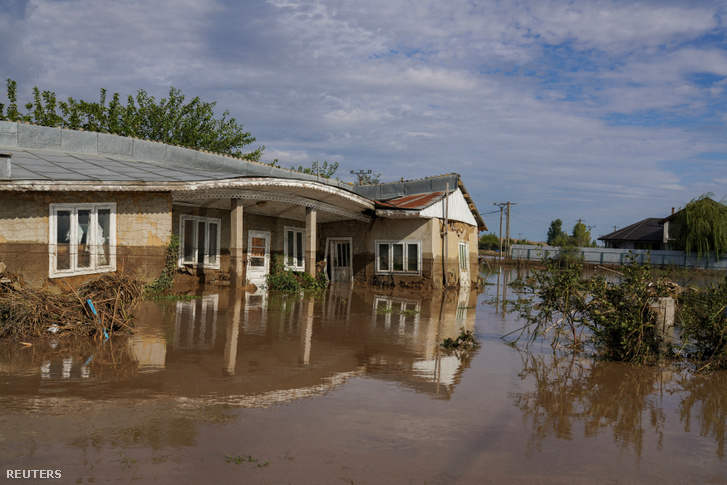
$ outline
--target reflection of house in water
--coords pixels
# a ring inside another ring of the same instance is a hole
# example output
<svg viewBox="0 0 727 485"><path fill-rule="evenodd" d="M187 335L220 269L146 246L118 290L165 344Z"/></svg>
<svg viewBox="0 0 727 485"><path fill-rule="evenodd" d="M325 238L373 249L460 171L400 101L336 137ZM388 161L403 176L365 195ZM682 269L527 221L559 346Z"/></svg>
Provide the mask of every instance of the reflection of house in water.
<svg viewBox="0 0 727 485"><path fill-rule="evenodd" d="M137 312L137 331L126 339L127 346L117 345L120 339L94 343L95 347L60 352L49 349L47 354L39 353L29 367L35 370L36 381L29 387L46 386L62 379L84 378L89 383L123 382L122 389L153 389L158 396L180 397L203 404L222 402L247 406L269 405L278 402L321 394L355 376L368 376L394 382L427 394L446 397L452 393L466 365L456 357L442 355L439 344L445 337L456 337L462 327L474 328L474 313L468 309L476 297L476 293L434 293L425 297L403 293L375 294L369 289L355 289L344 285L317 299L260 292L253 295L233 289L187 301L159 303L145 302ZM91 400L93 386L79 387L71 382L73 392L88 392Z"/></svg>
<svg viewBox="0 0 727 485"><path fill-rule="evenodd" d="M42 380L55 379L89 378L90 374L90 370L89 365L92 360L92 356L85 360L81 359L75 359L71 356L66 356L59 360L45 360L40 367L40 375Z"/></svg>
<svg viewBox="0 0 727 485"><path fill-rule="evenodd" d="M216 335L219 300L219 294L212 294L188 301L177 301L176 306L176 313L173 338L172 343L175 348L214 348Z"/></svg>
<svg viewBox="0 0 727 485"><path fill-rule="evenodd" d="M476 302L476 294L467 290L457 292L436 292L425 298L410 296L388 296L376 295L373 300L372 325L375 332L382 332L388 335L387 340L403 345L405 352L395 352L386 351L369 355L368 362L368 372L382 378L393 380L421 391L445 397L451 393L465 367L459 356L443 354L440 344L445 338L454 338L464 329L473 331Z"/></svg>

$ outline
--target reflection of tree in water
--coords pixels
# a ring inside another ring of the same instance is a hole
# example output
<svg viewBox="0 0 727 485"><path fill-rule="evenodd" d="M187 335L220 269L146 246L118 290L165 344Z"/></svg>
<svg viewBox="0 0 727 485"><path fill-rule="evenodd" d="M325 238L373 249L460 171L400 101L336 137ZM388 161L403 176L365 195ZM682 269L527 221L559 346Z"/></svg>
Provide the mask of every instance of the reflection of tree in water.
<svg viewBox="0 0 727 485"><path fill-rule="evenodd" d="M683 376L680 380L681 387L685 393L679 406L680 419L686 432L690 432L692 424L692 413L695 413L700 429L700 436L712 436L717 444L717 456L722 461L725 456L725 446L727 442L727 372L714 372L714 373Z"/></svg>
<svg viewBox="0 0 727 485"><path fill-rule="evenodd" d="M591 361L575 355L535 355L523 354L523 369L519 375L523 379L530 377L535 379L535 390L512 394L517 407L523 412L523 419L533 433L528 445L528 451L540 451L543 441L550 436L567 440L573 439L576 432L581 431L584 437L595 437L603 430L612 429L615 444L623 450L633 446L636 456L641 456L645 431L644 411L649 411L649 425L658 435L661 444L665 416L659 399L650 396L658 389L660 369L648 367L638 367L626 364Z"/></svg>

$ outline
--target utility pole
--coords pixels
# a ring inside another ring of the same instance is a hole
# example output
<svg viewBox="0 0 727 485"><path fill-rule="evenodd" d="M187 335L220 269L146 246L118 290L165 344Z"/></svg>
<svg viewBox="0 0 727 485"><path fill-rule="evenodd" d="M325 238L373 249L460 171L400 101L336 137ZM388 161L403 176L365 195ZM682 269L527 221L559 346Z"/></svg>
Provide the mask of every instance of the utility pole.
<svg viewBox="0 0 727 485"><path fill-rule="evenodd" d="M510 231L510 207L516 203L508 202L502 203L493 203L494 206L498 206L500 209L500 234L499 232L500 247L499 251L500 261L502 261L503 257L503 241L502 232L503 210L506 206L507 208L506 235L507 245L509 249Z"/></svg>
<svg viewBox="0 0 727 485"><path fill-rule="evenodd" d="M508 201L507 204L507 212L506 233L506 239L507 243L508 253L511 246L510 229L510 210L512 205L517 205L514 203L512 203Z"/></svg>

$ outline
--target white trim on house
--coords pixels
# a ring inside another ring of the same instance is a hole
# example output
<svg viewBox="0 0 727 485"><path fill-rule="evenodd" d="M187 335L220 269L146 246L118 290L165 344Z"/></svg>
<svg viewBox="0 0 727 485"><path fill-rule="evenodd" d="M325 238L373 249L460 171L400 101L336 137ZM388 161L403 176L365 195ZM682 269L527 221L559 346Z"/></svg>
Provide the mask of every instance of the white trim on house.
<svg viewBox="0 0 727 485"><path fill-rule="evenodd" d="M50 203L49 208L49 277L54 278L116 271L116 203Z"/></svg>
<svg viewBox="0 0 727 485"><path fill-rule="evenodd" d="M375 240L375 266L376 274L381 274L392 275L397 274L408 275L420 275L422 268L422 240ZM410 257L410 251L416 247L416 262L414 263ZM387 246L384 253L382 246Z"/></svg>
<svg viewBox="0 0 727 485"><path fill-rule="evenodd" d="M336 276L334 273L334 267L330 265L333 255L329 253L329 249L332 242L341 243L347 243L349 252L346 256L348 262L348 266L340 266L340 268L347 268L349 276L348 281L353 282L353 237L342 237L336 236L334 237L327 237L324 252L324 259L327 273L330 273L331 277L331 281L335 282Z"/></svg>
<svg viewBox="0 0 727 485"><path fill-rule="evenodd" d="M179 226L179 260L178 264L180 267L190 265L196 267L201 267L211 269L220 269L220 253L221 219L181 214ZM190 235L185 229L185 222L189 222L191 229ZM199 230L201 226L203 228L202 243L200 249L200 237ZM191 245L187 239L188 235L192 237Z"/></svg>
<svg viewBox="0 0 727 485"><path fill-rule="evenodd" d="M247 265L246 273L248 281L259 287L266 286L266 277L269 273L270 269L270 257L271 231L248 230ZM264 239L263 256L255 255L253 249L253 239ZM262 264L257 266L254 262L262 258Z"/></svg>
<svg viewBox="0 0 727 485"><path fill-rule="evenodd" d="M289 226L285 226L283 231L284 243L284 265L286 270L301 271L305 271L305 228ZM291 232L293 236L292 241L292 249L290 245L289 235Z"/></svg>

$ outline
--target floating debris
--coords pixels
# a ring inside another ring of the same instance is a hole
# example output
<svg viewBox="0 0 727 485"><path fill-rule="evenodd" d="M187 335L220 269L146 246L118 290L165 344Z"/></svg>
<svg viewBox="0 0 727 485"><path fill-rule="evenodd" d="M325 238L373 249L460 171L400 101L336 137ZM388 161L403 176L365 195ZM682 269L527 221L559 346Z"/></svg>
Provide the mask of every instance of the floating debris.
<svg viewBox="0 0 727 485"><path fill-rule="evenodd" d="M133 331L131 311L142 294L142 284L131 278L115 273L107 273L74 289L68 284L68 293L56 294L43 289L28 288L21 284L17 277L8 274L9 282L0 283L0 338L13 339L21 339L68 336L106 336L119 331Z"/></svg>

